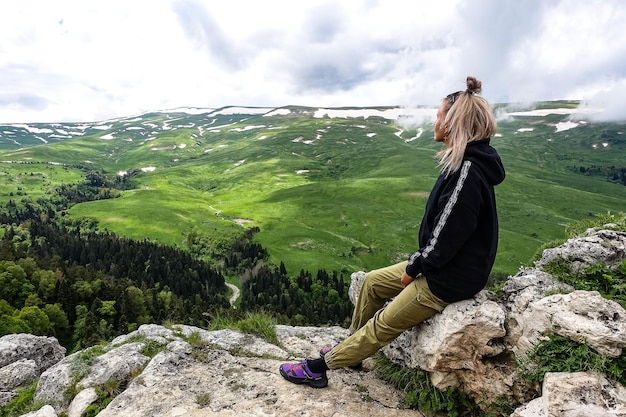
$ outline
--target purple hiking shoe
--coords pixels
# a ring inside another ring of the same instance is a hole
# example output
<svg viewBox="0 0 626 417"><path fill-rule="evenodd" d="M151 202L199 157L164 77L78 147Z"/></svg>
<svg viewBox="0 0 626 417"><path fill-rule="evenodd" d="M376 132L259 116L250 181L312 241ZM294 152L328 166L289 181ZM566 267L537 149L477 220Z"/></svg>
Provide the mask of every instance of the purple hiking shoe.
<svg viewBox="0 0 626 417"><path fill-rule="evenodd" d="M310 370L306 358L304 360L298 363L285 363L280 366L280 374L287 380L296 384L305 384L315 388L325 388L328 384L328 380L325 372L321 373L315 373Z"/></svg>

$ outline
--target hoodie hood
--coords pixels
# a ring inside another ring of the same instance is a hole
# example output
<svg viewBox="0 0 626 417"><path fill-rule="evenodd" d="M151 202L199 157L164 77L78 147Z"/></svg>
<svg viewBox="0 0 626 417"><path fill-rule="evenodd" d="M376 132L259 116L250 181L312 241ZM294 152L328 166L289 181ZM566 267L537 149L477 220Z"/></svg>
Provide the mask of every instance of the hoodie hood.
<svg viewBox="0 0 626 417"><path fill-rule="evenodd" d="M492 185L497 185L503 182L505 178L505 171L500 157L495 149L490 144L490 138L478 140L467 143L465 153L464 159L470 160L474 164L480 167L486 178Z"/></svg>

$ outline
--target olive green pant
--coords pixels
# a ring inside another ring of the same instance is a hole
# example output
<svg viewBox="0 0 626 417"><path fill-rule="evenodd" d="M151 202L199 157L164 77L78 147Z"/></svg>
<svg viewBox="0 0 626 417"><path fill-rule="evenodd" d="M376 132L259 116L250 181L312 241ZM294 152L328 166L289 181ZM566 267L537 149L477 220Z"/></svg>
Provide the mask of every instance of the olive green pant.
<svg viewBox="0 0 626 417"><path fill-rule="evenodd" d="M401 277L407 265L407 261L398 264L372 271L367 273L357 301L353 315L351 329L351 335L328 352L324 358L329 369L336 369L357 364L397 338L400 334L425 320L444 309L447 303L443 301L431 293L425 278L421 275L405 288L401 282ZM388 305L384 306L390 298L394 298Z"/></svg>

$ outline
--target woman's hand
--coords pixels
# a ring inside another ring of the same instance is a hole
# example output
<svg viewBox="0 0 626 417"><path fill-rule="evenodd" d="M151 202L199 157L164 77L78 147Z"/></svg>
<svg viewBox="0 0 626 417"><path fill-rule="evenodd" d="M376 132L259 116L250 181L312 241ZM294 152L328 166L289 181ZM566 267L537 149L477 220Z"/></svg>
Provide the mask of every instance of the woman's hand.
<svg viewBox="0 0 626 417"><path fill-rule="evenodd" d="M402 273L401 282L404 288L405 287L411 283L416 278L414 278L410 276L405 272L403 274Z"/></svg>

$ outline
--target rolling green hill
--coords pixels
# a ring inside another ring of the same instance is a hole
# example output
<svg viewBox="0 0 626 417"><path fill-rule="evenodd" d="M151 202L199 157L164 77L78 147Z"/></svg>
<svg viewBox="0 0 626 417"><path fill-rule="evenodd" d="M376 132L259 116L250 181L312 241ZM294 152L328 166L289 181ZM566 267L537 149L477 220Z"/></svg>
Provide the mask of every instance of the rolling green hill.
<svg viewBox="0 0 626 417"><path fill-rule="evenodd" d="M256 237L277 264L283 260L289 272L323 269L349 272L377 268L402 259L415 250L417 233L426 198L438 174L434 156L441 146L432 140L432 123L410 125L410 117L397 117L398 108L321 110L299 107L269 109L227 107L223 109L152 113L97 123L14 125L0 127L0 203L25 197L35 199L48 193L53 186L77 182L89 168L131 176L135 189L124 191L121 198L80 203L69 210L66 216L96 218L100 227L128 237L152 240L185 248L189 233L221 237L240 233L243 227L258 226L260 230ZM578 106L572 102L550 102L539 107L557 109L543 113L522 112L506 114L505 106L498 106L499 132L491 143L499 150L508 173L506 181L497 188L501 225L501 240L495 271L514 274L521 264L527 263L544 242L563 237L564 224L609 211L623 211L626 206L626 187L623 180L626 163L626 139L623 125L574 121L566 110ZM414 109L413 117L434 114L434 109Z"/></svg>

